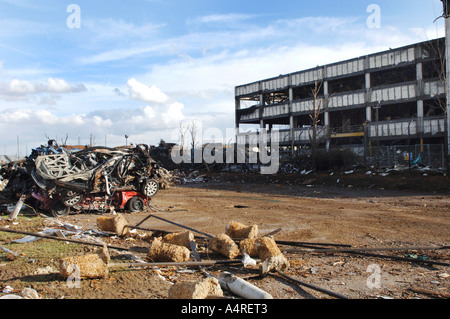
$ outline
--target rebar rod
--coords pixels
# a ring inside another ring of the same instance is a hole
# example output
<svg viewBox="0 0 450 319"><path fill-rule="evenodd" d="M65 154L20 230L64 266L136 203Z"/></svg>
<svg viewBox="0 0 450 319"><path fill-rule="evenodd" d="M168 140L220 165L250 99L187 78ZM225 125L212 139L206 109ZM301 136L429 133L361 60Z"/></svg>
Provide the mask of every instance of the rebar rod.
<svg viewBox="0 0 450 319"><path fill-rule="evenodd" d="M13 233L26 235L38 237L48 239L69 242L81 244L90 245L101 247L106 246L107 248L130 251L130 248L127 248L113 245L98 243L91 242L80 240L65 238L56 237L42 234L23 231L15 230L4 228L0 228L0 231L3 232Z"/></svg>
<svg viewBox="0 0 450 319"><path fill-rule="evenodd" d="M209 238L213 238L215 237L211 235L200 231L190 227L177 223L174 222L163 218L155 215L152 215L150 216L163 221L177 226L183 228L187 229L205 236Z"/></svg>
<svg viewBox="0 0 450 319"><path fill-rule="evenodd" d="M327 249L315 249L311 250L299 249L285 249L284 251L288 252L301 253L309 253L313 252L328 253L351 252L358 252L381 251L399 251L422 250L439 250L450 249L450 246L442 246L438 247L393 247L371 248L359 248Z"/></svg>
<svg viewBox="0 0 450 319"><path fill-rule="evenodd" d="M345 296L340 294L311 284L303 282L299 280L286 275L280 272L277 272L277 274L286 279L294 282L297 284L304 286L323 293L334 297L340 299L347 299L349 298ZM270 274L273 275L275 274Z"/></svg>

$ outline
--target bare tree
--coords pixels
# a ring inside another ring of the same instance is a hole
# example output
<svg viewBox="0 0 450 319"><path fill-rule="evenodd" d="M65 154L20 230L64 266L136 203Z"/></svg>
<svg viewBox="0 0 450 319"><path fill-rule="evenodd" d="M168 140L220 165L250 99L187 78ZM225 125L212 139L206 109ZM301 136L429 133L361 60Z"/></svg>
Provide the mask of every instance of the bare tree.
<svg viewBox="0 0 450 319"><path fill-rule="evenodd" d="M446 56L445 43L441 43L441 41L428 41L426 47L428 50L423 53L430 56L434 56L438 59L433 62L432 68L434 72L436 72L444 88L445 96L446 97L442 98L438 95L436 101L437 104L444 114L446 114L448 110L447 109L447 103L446 99L447 93L447 87L446 82L447 84Z"/></svg>
<svg viewBox="0 0 450 319"><path fill-rule="evenodd" d="M91 132L90 136L90 140L89 147L93 147L97 145L96 136L94 136Z"/></svg>
<svg viewBox="0 0 450 319"><path fill-rule="evenodd" d="M196 155L195 157L196 151L196 147L198 143L197 137L198 131L198 126L196 121L194 120L193 119L189 125L188 123L188 131L190 135L191 139L191 163L194 164L196 159Z"/></svg>
<svg viewBox="0 0 450 319"><path fill-rule="evenodd" d="M183 121L180 121L179 124L178 132L179 134L179 145L181 150L184 150L185 146L185 137L187 133L188 129L187 127L184 127L184 125Z"/></svg>
<svg viewBox="0 0 450 319"><path fill-rule="evenodd" d="M311 130L309 134L311 146L311 157L313 169L317 169L317 155L319 147L323 140L327 135L322 133L326 132L325 131L325 127L321 125L321 116L328 110L328 106L329 100L332 96L327 96L323 98L320 95L323 85L323 81L320 82L316 81L314 86L311 90L312 94L312 105L310 110Z"/></svg>
<svg viewBox="0 0 450 319"><path fill-rule="evenodd" d="M64 139L62 138L59 140L61 141L60 145L63 146L67 146L68 136L67 132Z"/></svg>
<svg viewBox="0 0 450 319"><path fill-rule="evenodd" d="M191 146L194 150L198 143L197 139L198 129L197 122L194 120L193 119L189 125L188 124L188 129L191 139Z"/></svg>

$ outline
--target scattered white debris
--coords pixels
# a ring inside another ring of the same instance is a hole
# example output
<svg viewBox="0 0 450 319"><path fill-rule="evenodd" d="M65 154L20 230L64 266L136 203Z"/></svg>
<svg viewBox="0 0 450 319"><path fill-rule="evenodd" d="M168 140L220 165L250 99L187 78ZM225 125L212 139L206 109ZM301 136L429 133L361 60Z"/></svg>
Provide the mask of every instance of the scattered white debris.
<svg viewBox="0 0 450 319"><path fill-rule="evenodd" d="M255 265L256 265L256 260L252 259L246 252L245 254L244 252L242 261L244 265L244 267Z"/></svg>

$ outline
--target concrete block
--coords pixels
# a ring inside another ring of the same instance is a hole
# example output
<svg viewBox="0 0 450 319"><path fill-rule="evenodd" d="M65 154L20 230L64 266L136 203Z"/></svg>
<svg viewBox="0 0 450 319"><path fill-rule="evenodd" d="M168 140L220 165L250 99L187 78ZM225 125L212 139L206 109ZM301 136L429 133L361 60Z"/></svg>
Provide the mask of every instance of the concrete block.
<svg viewBox="0 0 450 319"><path fill-rule="evenodd" d="M210 247L213 251L217 252L230 259L233 259L240 255L240 251L238 246L228 235L224 234L220 234L213 238L210 242Z"/></svg>
<svg viewBox="0 0 450 319"><path fill-rule="evenodd" d="M129 232L129 228L127 227L129 224L126 218L121 214L116 214L118 215L110 216L99 216L97 219L97 224L100 229L104 231L111 232L112 232L120 236L122 236Z"/></svg>
<svg viewBox="0 0 450 319"><path fill-rule="evenodd" d="M171 287L169 291L169 299L205 299L210 296L223 297L223 292L218 280L213 277L209 277L198 281L182 281L178 282Z"/></svg>
<svg viewBox="0 0 450 319"><path fill-rule="evenodd" d="M258 226L256 225L248 226L238 222L232 221L227 225L226 230L226 234L232 238L257 238L258 236Z"/></svg>
<svg viewBox="0 0 450 319"><path fill-rule="evenodd" d="M158 262L184 262L189 261L190 257L190 251L188 248L181 246L172 244L164 243L159 239L155 238L152 243L149 249L148 258L153 261Z"/></svg>

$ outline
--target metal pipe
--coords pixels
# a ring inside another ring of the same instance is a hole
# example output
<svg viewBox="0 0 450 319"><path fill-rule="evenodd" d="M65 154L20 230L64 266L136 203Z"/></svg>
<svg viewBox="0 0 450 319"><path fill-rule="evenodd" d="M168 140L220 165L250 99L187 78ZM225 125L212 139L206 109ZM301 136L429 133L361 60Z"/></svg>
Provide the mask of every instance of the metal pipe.
<svg viewBox="0 0 450 319"><path fill-rule="evenodd" d="M130 248L126 248L113 245L109 245L107 244L105 245L100 243L86 242L87 241L73 239L56 237L52 236L44 235L39 233L35 233L23 231L13 230L5 228L0 228L0 231L3 232L13 233L26 235L38 237L48 239L54 240L61 241L76 243L90 245L101 247L106 246L107 248L130 251L131 250Z"/></svg>
<svg viewBox="0 0 450 319"><path fill-rule="evenodd" d="M280 272L277 272L277 274L286 279L294 282L297 284L310 288L328 295L335 297L339 299L347 299L349 298L345 296L338 293L333 292L308 283L303 282L299 280L286 275ZM270 274L273 276L275 276L275 274Z"/></svg>
<svg viewBox="0 0 450 319"><path fill-rule="evenodd" d="M209 238L213 238L215 237L211 235L197 230L190 227L179 224L168 220L161 217L155 215L151 215L151 217L153 217L171 224L187 229L200 234L204 235Z"/></svg>
<svg viewBox="0 0 450 319"><path fill-rule="evenodd" d="M187 267L208 266L220 265L233 264L238 264L243 262L236 260L225 260L223 261L212 261L190 262L165 262L143 263L116 263L108 264L108 268L114 268L135 267L162 267L183 266Z"/></svg>
<svg viewBox="0 0 450 319"><path fill-rule="evenodd" d="M404 257L395 256L383 255L369 253L357 252L353 252L353 254L366 256L369 257L383 258L409 262L416 263L445 266L450 267L450 263L446 263L435 261L427 260L415 259Z"/></svg>
<svg viewBox="0 0 450 319"><path fill-rule="evenodd" d="M297 249L285 249L284 252L301 253L309 253L313 252L328 253L351 252L357 252L380 251L399 251L422 250L440 250L449 249L450 246L443 246L439 247L391 247L385 248L387 247L381 248L353 248L345 249L347 248L341 249L315 249L311 250Z"/></svg>
<svg viewBox="0 0 450 319"><path fill-rule="evenodd" d="M228 272L224 272L220 274L218 279L221 287L232 292L237 295L245 299L273 299L272 295L264 291L260 288Z"/></svg>
<svg viewBox="0 0 450 319"><path fill-rule="evenodd" d="M131 230L135 229L139 229L137 228L141 225L147 220L153 216L150 214L146 217L133 227L131 227Z"/></svg>
<svg viewBox="0 0 450 319"><path fill-rule="evenodd" d="M353 247L350 245L341 244L327 243L316 243L306 242L288 241L284 241L276 240L276 243L282 245L302 246L321 246L340 247Z"/></svg>

